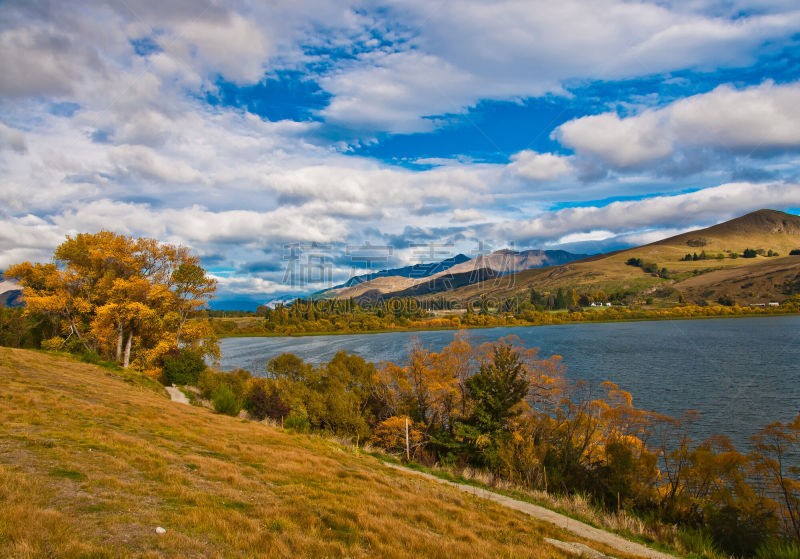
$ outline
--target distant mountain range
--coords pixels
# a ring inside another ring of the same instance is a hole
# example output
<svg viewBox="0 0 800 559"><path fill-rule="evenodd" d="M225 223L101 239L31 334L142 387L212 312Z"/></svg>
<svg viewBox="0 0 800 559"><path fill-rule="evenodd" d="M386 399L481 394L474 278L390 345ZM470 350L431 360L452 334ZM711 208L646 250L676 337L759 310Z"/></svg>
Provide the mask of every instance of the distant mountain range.
<svg viewBox="0 0 800 559"><path fill-rule="evenodd" d="M355 298L361 300L375 300L390 294L394 297L416 297L446 291L529 269L558 265L585 258L589 255L575 254L561 250L534 250L516 251L505 249L471 259L461 254L438 263L417 265L383 271L355 277L343 284L320 293L321 297L340 298Z"/></svg>
<svg viewBox="0 0 800 559"><path fill-rule="evenodd" d="M343 284L335 286L330 289L337 289L345 287L350 287L379 278L393 276L411 278L418 278L427 277L438 273L457 265L470 261L470 258L461 253L453 257L438 262L422 263L399 268L383 270L353 277Z"/></svg>
<svg viewBox="0 0 800 559"><path fill-rule="evenodd" d="M763 209L708 228L692 231L639 247L597 255L555 266L527 269L509 276L502 282L484 280L437 291L436 297L444 296L451 301L466 302L485 295L500 299L506 297L527 296L531 289L553 293L560 287L580 293L624 293L626 300L634 302L657 301L676 303L682 300L700 304L764 304L781 301L800 292L800 255L790 255L792 251L800 251L800 216L773 210ZM405 288L384 292L382 297L401 296ZM745 249L751 249L757 253L753 258L743 258ZM638 262L644 265L630 265L628 261ZM659 272L666 269L665 278Z"/></svg>

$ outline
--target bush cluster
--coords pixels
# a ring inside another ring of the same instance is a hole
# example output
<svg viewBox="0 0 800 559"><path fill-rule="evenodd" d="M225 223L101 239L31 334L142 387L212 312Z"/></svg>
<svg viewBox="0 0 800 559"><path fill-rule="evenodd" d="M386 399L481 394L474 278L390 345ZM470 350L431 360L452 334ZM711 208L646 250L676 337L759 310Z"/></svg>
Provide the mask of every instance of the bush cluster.
<svg viewBox="0 0 800 559"><path fill-rule="evenodd" d="M206 370L206 365L202 356L196 352L184 348L182 349L173 349L163 357L162 366L162 373L165 384L186 385L196 385L201 373Z"/></svg>

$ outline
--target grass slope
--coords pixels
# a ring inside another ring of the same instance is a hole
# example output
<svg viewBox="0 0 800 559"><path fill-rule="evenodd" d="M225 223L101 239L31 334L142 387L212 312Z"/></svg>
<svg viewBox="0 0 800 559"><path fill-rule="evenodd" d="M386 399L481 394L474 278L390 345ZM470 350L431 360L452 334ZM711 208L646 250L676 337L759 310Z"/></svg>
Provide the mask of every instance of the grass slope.
<svg viewBox="0 0 800 559"><path fill-rule="evenodd" d="M562 552L544 543L543 537L574 541L574 537L508 509L390 469L372 458L320 437L293 434L258 423L213 414L205 409L170 402L162 389L141 378L38 352L0 348L0 557L79 557L172 556L205 557L568 557ZM156 526L166 527L166 535L155 535Z"/></svg>

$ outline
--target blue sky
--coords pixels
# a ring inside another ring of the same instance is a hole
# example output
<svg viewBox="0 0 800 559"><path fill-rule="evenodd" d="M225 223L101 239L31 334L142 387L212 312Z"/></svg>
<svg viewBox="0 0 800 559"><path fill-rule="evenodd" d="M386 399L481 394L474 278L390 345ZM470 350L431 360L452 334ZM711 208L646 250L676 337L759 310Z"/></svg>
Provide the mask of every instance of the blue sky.
<svg viewBox="0 0 800 559"><path fill-rule="evenodd" d="M0 267L24 260L45 261L66 234L107 229L189 245L220 280L220 305L249 305L319 289L370 268L406 265L459 253L470 255L507 246L595 252L644 243L767 207L798 213L800 203L800 10L789 1L620 2L616 0L545 2L397 2L201 3L112 0L56 3L4 2L0 15Z"/></svg>

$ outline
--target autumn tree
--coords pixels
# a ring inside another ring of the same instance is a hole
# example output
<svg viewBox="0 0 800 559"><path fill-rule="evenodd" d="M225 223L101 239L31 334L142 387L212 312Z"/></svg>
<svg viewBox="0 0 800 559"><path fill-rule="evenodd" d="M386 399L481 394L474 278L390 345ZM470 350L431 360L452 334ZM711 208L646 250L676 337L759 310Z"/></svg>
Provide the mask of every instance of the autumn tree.
<svg viewBox="0 0 800 559"><path fill-rule="evenodd" d="M126 367L135 361L137 368L157 373L165 355L179 349L188 349L202 355L219 356L216 339L208 325L202 322L188 323L188 319L205 305L216 289L216 284L199 265L199 260L186 249L148 239L139 239L106 231L93 234L80 234L66 239L55 251L52 262L44 264L23 263L9 268L7 275L20 279L27 313L45 316L57 323L60 335L46 343L46 347L96 352Z"/></svg>
<svg viewBox="0 0 800 559"><path fill-rule="evenodd" d="M800 466L795 462L800 454L800 413L793 421L784 423L778 422L767 425L753 438L754 445L753 456L757 471L779 507L787 535L800 543Z"/></svg>
<svg viewBox="0 0 800 559"><path fill-rule="evenodd" d="M422 447L424 443L423 433L419 430L413 420L405 416L393 416L381 422L376 426L371 441L375 445L390 451L401 453L405 453L406 447L406 425L408 428L408 450L411 456L414 457L418 449Z"/></svg>

